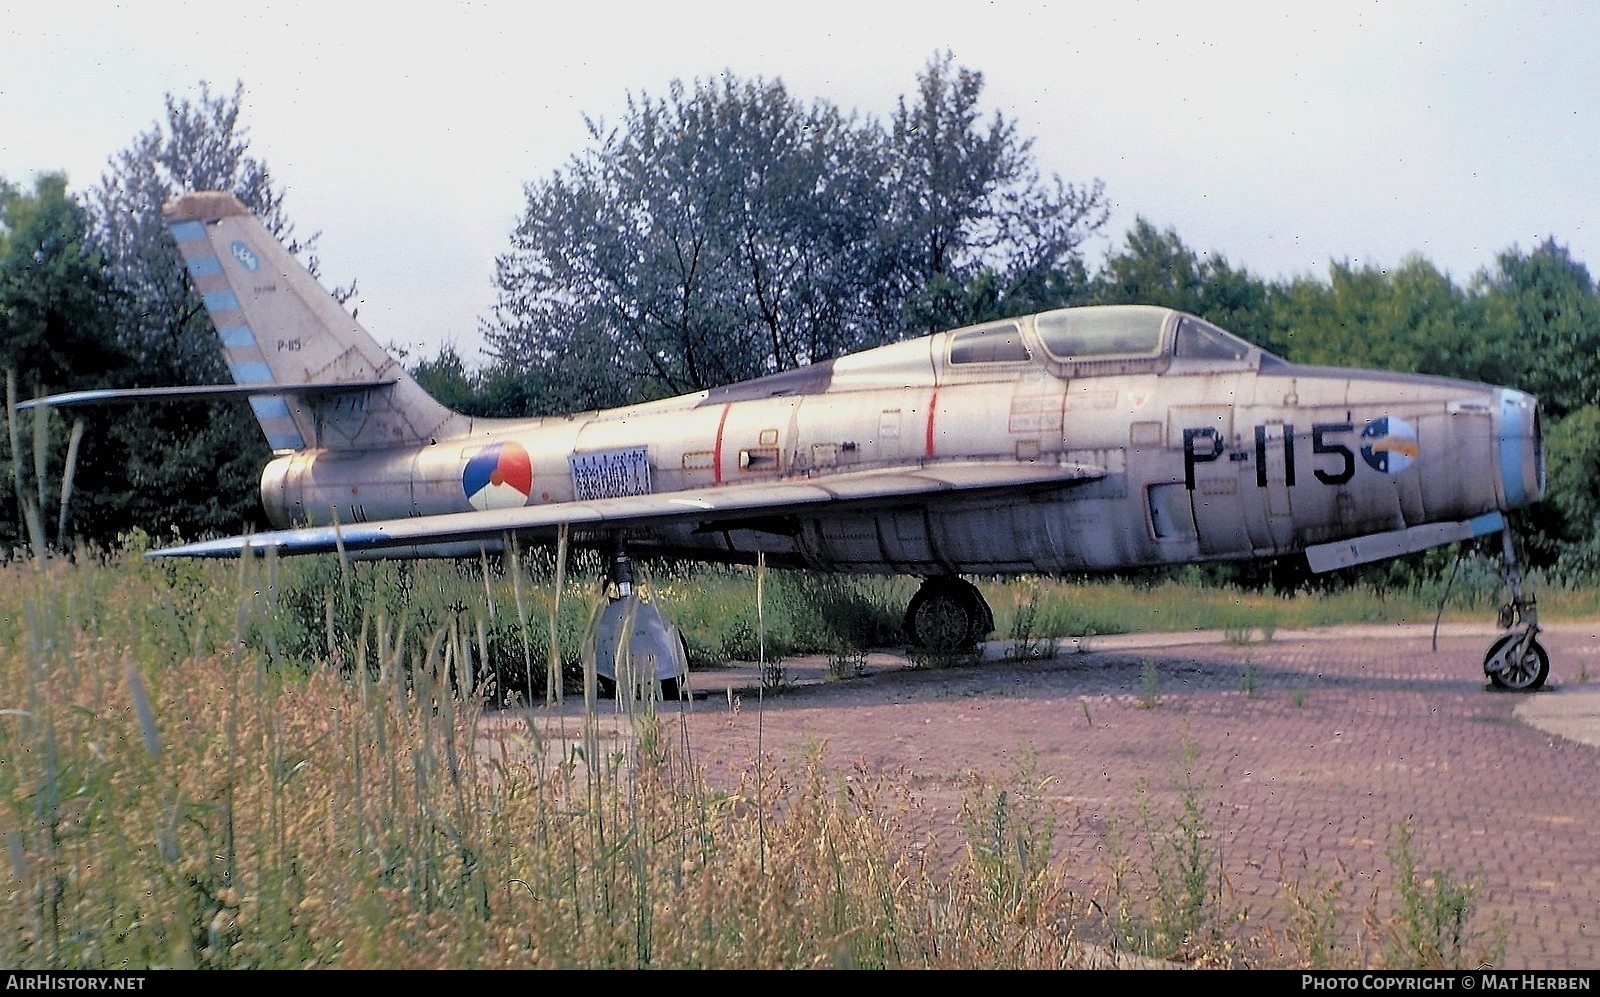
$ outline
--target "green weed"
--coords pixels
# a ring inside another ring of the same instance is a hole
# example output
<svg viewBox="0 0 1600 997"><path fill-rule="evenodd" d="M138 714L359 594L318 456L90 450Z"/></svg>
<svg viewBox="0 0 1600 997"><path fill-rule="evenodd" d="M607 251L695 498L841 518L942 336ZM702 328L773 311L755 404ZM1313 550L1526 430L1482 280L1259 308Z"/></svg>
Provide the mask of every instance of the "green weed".
<svg viewBox="0 0 1600 997"><path fill-rule="evenodd" d="M1425 877L1419 875L1414 850L1415 829L1409 820L1397 824L1388 851L1393 867L1395 909L1391 915L1374 923L1375 934L1383 940L1381 964L1388 969L1467 969L1486 964L1499 965L1504 948L1504 930L1497 926L1486 934L1471 927L1478 887L1448 870L1435 870Z"/></svg>
<svg viewBox="0 0 1600 997"><path fill-rule="evenodd" d="M1117 945L1144 956L1165 960L1220 959L1229 951L1224 939L1230 920L1224 912L1222 863L1206 813L1207 802L1195 774L1196 749L1185 735L1180 745L1176 780L1177 812L1164 814L1155 806L1144 783L1138 788L1141 800L1138 827L1141 853L1136 861L1127 854L1126 834L1119 832L1113 840L1114 869L1112 893L1115 903L1112 928Z"/></svg>
<svg viewBox="0 0 1600 997"><path fill-rule="evenodd" d="M1056 622L1040 618L1040 580L1034 577L1020 580L1012 586L1013 602L1010 623L1006 632L1010 645L1009 655L1018 660L1031 660L1053 658L1057 652L1058 642L1055 636L1061 628Z"/></svg>
<svg viewBox="0 0 1600 997"><path fill-rule="evenodd" d="M1140 705L1147 709L1154 709L1159 703L1159 675L1156 663L1153 659L1146 658L1141 661L1141 688Z"/></svg>
<svg viewBox="0 0 1600 997"><path fill-rule="evenodd" d="M1302 868L1295 876L1281 875L1288 924L1281 938L1273 943L1282 958L1290 964L1313 970L1348 968L1352 963L1341 936L1341 915L1344 880L1342 876L1323 882L1305 867L1302 855Z"/></svg>

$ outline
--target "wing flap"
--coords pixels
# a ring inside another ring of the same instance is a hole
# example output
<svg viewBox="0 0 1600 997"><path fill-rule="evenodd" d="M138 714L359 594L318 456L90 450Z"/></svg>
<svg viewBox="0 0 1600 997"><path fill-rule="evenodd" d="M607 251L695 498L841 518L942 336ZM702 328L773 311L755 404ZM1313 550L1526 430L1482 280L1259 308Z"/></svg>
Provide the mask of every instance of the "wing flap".
<svg viewBox="0 0 1600 997"><path fill-rule="evenodd" d="M561 525L625 530L687 522L706 523L747 518L753 513L772 517L836 507L850 510L1001 492L1012 493L1059 489L1105 476L1105 468L1077 463L962 461L843 472L806 479L738 484L644 495L546 504L480 512L454 513L344 525L298 528L185 544L148 552L149 557L235 557L247 552L297 554L344 550L354 552L429 547L495 539L507 534L531 537L551 536Z"/></svg>

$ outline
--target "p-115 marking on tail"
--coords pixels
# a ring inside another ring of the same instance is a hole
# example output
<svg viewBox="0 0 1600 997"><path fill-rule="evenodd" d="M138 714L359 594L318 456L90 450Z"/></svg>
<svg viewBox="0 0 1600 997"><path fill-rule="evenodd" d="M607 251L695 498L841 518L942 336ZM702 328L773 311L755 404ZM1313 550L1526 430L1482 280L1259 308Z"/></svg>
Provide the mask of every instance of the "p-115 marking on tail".
<svg viewBox="0 0 1600 997"><path fill-rule="evenodd" d="M1524 592L1505 513L1540 500L1545 481L1538 402L1511 388L1437 377L1291 364L1189 313L1142 305L1067 308L948 331L689 395L614 409L527 420L473 419L433 400L229 193L182 195L165 208L170 229L217 329L235 385L182 390L247 395L275 454L262 475L261 499L274 531L166 547L150 557L207 557L336 551L364 557L474 556L517 543L551 543L560 529L607 552L618 599L607 626L634 615L629 553L863 573L908 573L925 579L905 612L910 639L926 646L966 648L994 629L991 611L963 574L1075 573L1201 562L1302 557L1316 573L1499 532L1503 573L1512 594L1483 667L1495 687L1537 690L1549 674L1533 597ZM669 691L688 676L680 640L667 621L653 617L635 637ZM113 400L138 394L112 391L56 396L49 403Z"/></svg>

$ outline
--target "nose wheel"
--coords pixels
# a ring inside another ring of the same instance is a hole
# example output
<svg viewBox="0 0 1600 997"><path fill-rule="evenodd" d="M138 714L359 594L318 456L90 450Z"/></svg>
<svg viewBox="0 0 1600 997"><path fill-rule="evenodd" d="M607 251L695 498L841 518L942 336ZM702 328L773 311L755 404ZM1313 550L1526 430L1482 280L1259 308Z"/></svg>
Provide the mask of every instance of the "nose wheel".
<svg viewBox="0 0 1600 997"><path fill-rule="evenodd" d="M1547 652L1531 633L1512 633L1501 636L1493 643L1484 660L1485 671L1496 688L1512 691L1533 691L1543 686L1548 676L1549 661Z"/></svg>

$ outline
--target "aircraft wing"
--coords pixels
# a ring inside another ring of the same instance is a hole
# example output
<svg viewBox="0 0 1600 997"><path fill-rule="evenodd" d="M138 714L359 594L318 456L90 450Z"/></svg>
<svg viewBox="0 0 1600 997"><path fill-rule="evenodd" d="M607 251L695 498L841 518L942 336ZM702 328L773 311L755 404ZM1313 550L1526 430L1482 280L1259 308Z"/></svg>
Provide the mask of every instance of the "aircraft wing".
<svg viewBox="0 0 1600 997"><path fill-rule="evenodd" d="M496 540L507 533L525 536L553 536L560 525L624 530L688 522L714 524L800 513L826 507L866 508L988 494L1053 490L1104 477L1105 468L1078 463L995 461L956 461L835 473L813 478L744 483L650 494L317 527L304 527L190 543L147 552L148 557L231 557L274 550L281 554L381 551L409 554L411 549Z"/></svg>

